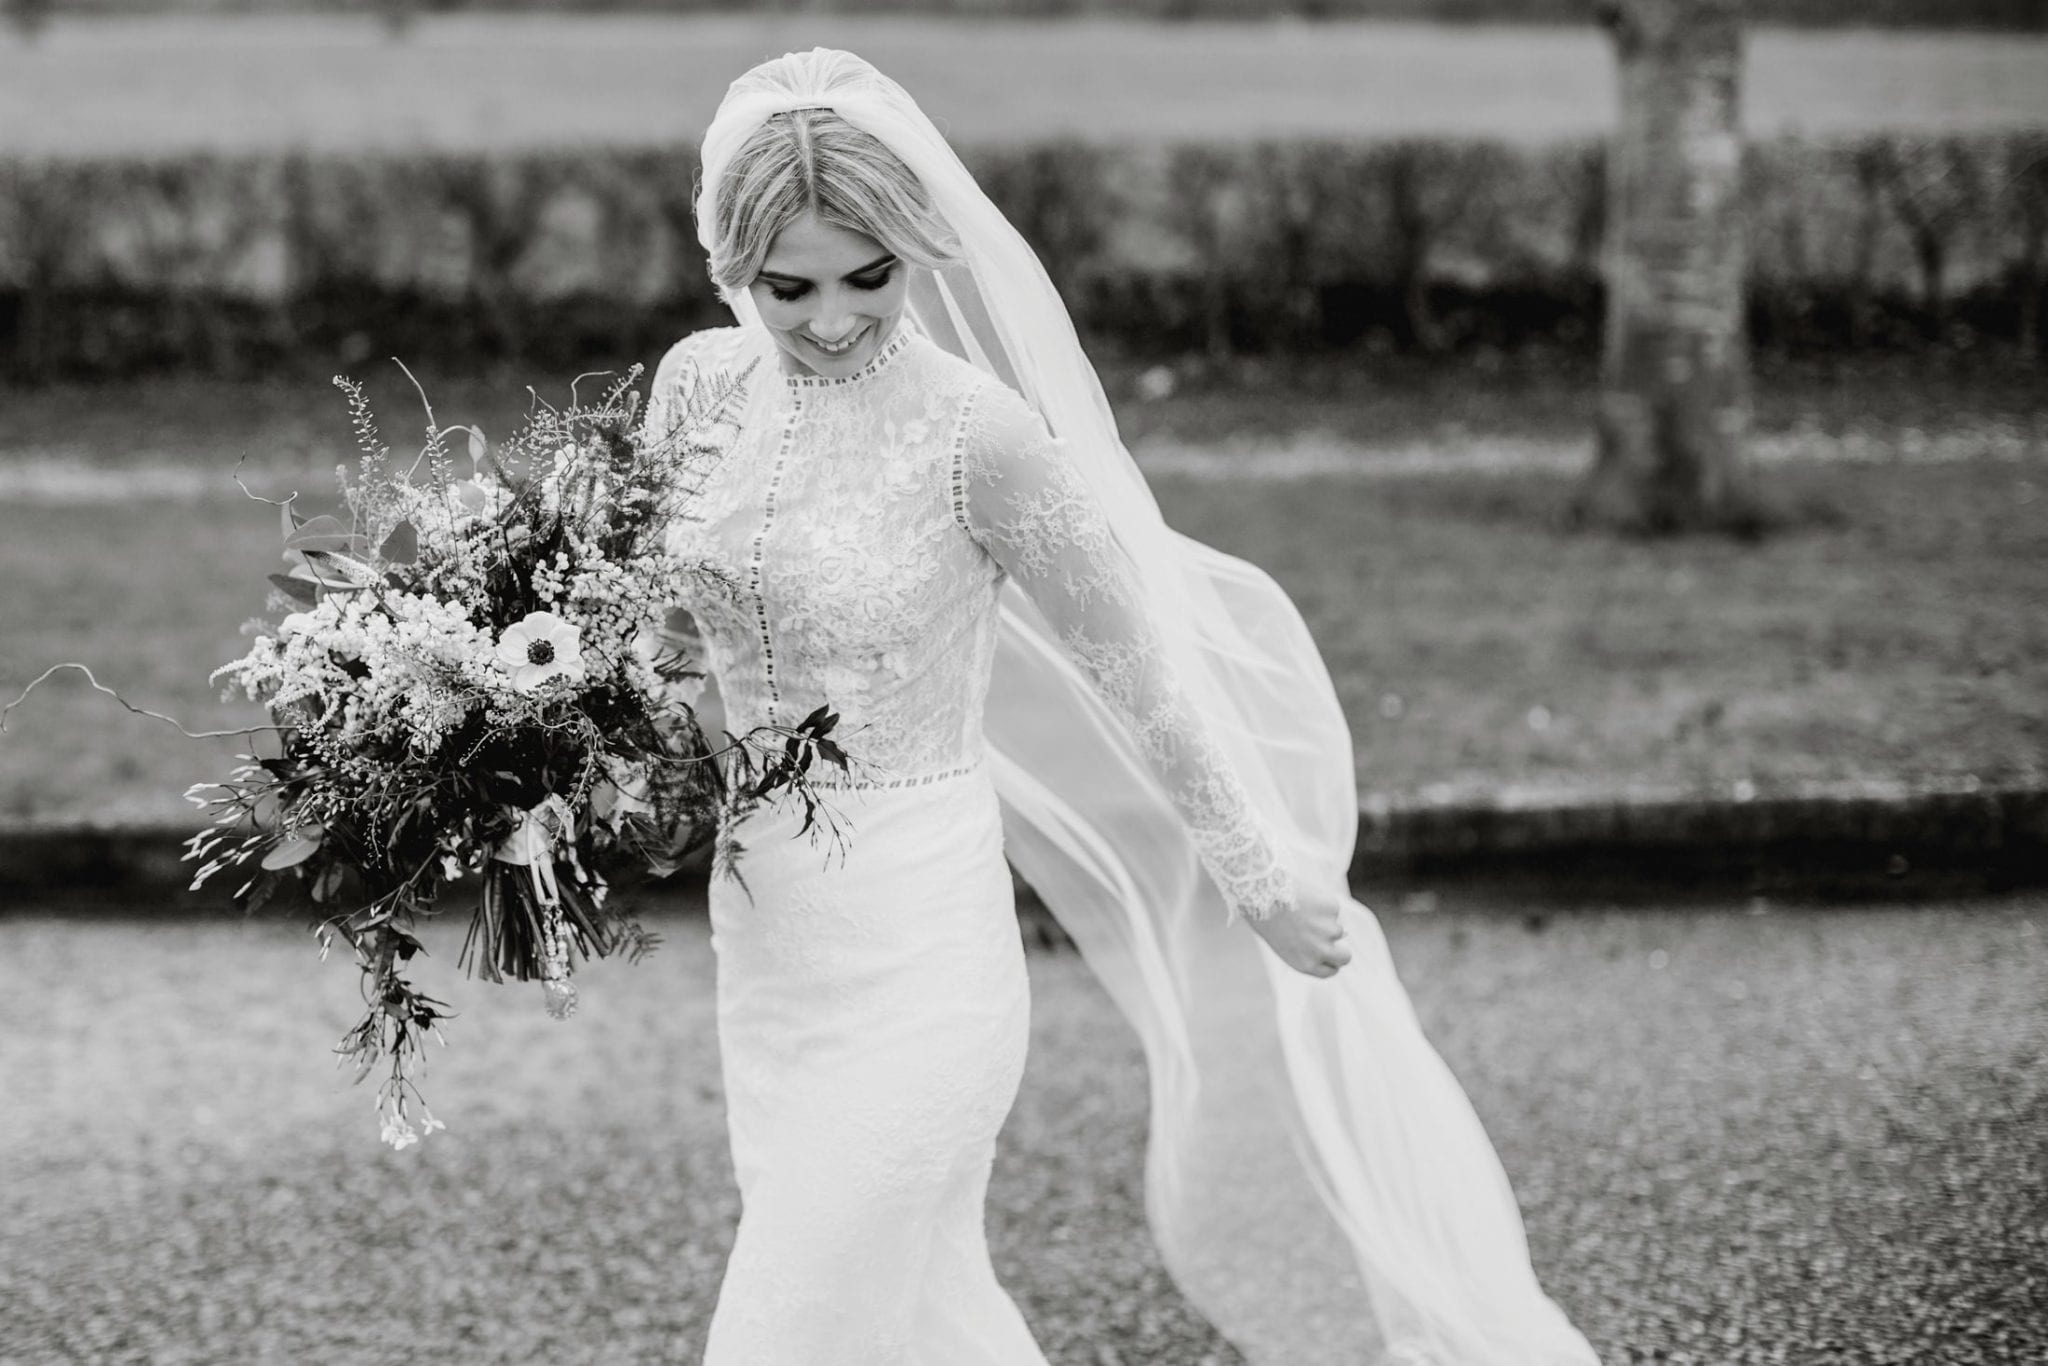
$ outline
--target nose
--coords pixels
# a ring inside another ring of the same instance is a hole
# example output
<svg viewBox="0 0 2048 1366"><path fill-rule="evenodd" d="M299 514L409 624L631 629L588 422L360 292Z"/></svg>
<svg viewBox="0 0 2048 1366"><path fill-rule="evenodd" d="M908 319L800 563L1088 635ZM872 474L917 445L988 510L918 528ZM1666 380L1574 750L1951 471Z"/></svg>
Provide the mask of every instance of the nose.
<svg viewBox="0 0 2048 1366"><path fill-rule="evenodd" d="M859 322L848 298L842 294L837 294L828 299L822 299L817 310L810 319L809 330L817 339L828 344L835 344L844 340L858 329Z"/></svg>

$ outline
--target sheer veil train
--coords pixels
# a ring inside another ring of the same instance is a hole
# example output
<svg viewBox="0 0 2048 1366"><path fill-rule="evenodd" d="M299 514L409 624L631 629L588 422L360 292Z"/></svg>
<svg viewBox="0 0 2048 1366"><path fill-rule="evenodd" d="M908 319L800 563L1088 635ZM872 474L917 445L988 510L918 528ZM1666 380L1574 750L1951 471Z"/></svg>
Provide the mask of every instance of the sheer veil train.
<svg viewBox="0 0 2048 1366"><path fill-rule="evenodd" d="M985 729L1001 798L1007 854L1067 930L1144 1045L1151 1081L1146 1211L1166 1265L1185 1294L1257 1366L1388 1362L1411 1366L1585 1366L1595 1355L1534 1278L1518 1207L1498 1159L1463 1091L1422 1034L1370 910L1348 898L1344 919L1355 960L1328 980L1294 973L1230 915L1177 814L1130 737L1020 591L1006 585ZM827 107L887 145L920 180L965 246L964 263L922 276L908 313L929 337L1021 392L1074 457L1141 575L1172 664L1241 775L1295 877L1304 884L1343 889L1359 819L1351 737L1327 670L1295 606L1264 572L1169 529L1119 434L1097 377L1041 264L903 88L851 53L819 49L764 64L732 85L705 139L697 218L709 248L712 194L733 151L760 121L787 109ZM745 291L727 297L742 324L760 325Z"/></svg>

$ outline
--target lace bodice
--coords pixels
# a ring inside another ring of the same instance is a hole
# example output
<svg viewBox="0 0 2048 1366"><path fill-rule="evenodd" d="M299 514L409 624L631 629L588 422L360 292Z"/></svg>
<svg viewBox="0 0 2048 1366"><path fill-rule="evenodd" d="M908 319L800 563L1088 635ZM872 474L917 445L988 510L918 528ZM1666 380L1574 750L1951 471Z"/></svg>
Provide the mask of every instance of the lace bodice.
<svg viewBox="0 0 2048 1366"><path fill-rule="evenodd" d="M733 587L686 575L681 592L736 734L758 724L792 724L827 701L842 717L836 737L862 762L859 784L889 786L929 782L974 768L984 754L981 720L996 649L998 589L1014 579L1124 724L1182 817L1233 914L1260 919L1292 903L1292 884L1243 786L1184 694L1146 614L1134 569L1065 449L1021 396L921 335L904 320L864 368L842 379L786 374L765 330L735 327L697 332L670 349L655 377L648 420L663 425L690 385L745 374L701 495L670 529L670 554L721 568Z"/></svg>

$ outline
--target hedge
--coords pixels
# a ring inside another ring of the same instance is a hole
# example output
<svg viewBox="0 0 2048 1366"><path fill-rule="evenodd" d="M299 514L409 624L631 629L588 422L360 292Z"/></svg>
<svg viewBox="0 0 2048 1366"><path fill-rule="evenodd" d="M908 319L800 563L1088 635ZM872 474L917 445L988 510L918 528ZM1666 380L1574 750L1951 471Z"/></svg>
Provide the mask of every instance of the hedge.
<svg viewBox="0 0 2048 1366"><path fill-rule="evenodd" d="M111 375L163 368L234 374L313 357L396 354L560 365L656 354L668 338L724 317L709 287L691 219L692 151L635 149L521 154L203 155L176 161L0 161L0 351L8 378ZM968 157L983 184L1045 259L1091 343L1122 355L1304 353L1361 345L1422 352L1596 343L1603 206L1601 149L1426 141L1299 141L1232 146L1110 147L1063 143L979 151ZM2040 353L2048 246L2048 132L1830 142L1775 141L1751 147L1745 167L1752 315L1758 345L1791 349L1985 343Z"/></svg>
<svg viewBox="0 0 2048 1366"><path fill-rule="evenodd" d="M801 4L758 0L64 0L66 12L89 14L340 12L371 10L393 16L459 11L522 11L582 13L625 11L688 14L715 12L842 14L896 13L1013 17L1090 15L1154 19L1301 17L1445 22L1588 23L1596 11L1594 0L802 0ZM1752 21L1784 25L2048 30L2048 7L2039 0L1751 0L1748 13ZM14 9L53 13L56 0L4 0Z"/></svg>

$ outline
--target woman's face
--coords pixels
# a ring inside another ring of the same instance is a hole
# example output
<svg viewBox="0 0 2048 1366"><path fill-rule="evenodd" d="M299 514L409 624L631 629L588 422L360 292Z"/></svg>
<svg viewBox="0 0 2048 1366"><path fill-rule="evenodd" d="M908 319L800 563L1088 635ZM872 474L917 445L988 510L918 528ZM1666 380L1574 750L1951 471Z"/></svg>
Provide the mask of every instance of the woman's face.
<svg viewBox="0 0 2048 1366"><path fill-rule="evenodd" d="M783 350L785 370L834 378L852 374L866 364L897 326L906 300L909 265L868 235L822 222L809 212L789 224L776 238L749 290L762 320Z"/></svg>

